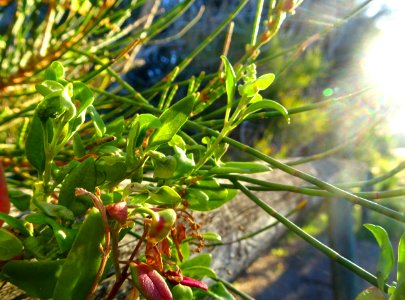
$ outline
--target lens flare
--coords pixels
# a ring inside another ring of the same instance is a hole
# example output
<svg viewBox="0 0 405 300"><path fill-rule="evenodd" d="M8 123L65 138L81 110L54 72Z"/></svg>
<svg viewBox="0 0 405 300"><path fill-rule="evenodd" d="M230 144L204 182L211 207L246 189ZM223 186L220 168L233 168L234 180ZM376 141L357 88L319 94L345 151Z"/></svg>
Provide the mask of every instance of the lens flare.
<svg viewBox="0 0 405 300"><path fill-rule="evenodd" d="M402 32L405 28L405 13L401 13L401 18L396 18L389 22L389 26L385 26L381 28L381 32L370 44L367 52L364 58L362 67L366 77L377 90L381 98L382 104L388 109L389 113L388 120L390 129L394 132L405 131L405 103L403 98L405 81L404 79L405 61L405 41Z"/></svg>

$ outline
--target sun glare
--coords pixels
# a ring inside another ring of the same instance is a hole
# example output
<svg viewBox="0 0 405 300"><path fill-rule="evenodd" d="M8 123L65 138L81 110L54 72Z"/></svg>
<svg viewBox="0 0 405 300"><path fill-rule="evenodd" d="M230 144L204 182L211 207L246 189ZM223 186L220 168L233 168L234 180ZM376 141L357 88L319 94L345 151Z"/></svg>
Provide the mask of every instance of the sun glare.
<svg viewBox="0 0 405 300"><path fill-rule="evenodd" d="M371 41L363 61L363 70L366 77L377 90L379 95L381 95L381 100L384 107L388 108L389 116L388 120L390 129L394 132L405 132L405 103L404 90L405 80L404 76L405 64L405 40L403 36L405 29L405 1L395 9L392 16L385 20L381 29L381 34L376 37Z"/></svg>

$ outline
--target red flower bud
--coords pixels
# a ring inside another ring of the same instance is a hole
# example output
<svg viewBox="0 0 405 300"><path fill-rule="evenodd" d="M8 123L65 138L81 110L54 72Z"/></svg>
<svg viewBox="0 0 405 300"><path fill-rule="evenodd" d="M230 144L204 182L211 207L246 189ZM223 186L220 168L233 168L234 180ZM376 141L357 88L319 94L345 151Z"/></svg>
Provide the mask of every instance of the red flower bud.
<svg viewBox="0 0 405 300"><path fill-rule="evenodd" d="M127 208L127 203L124 201L122 201L117 203L111 204L106 206L107 211L110 217L116 220L122 224L125 224L127 220L128 209Z"/></svg>
<svg viewBox="0 0 405 300"><path fill-rule="evenodd" d="M8 214L10 210L10 201L9 199L7 186L6 179L4 173L3 167L1 161L0 162L0 211L5 213ZM0 228L3 223L3 220L0 220Z"/></svg>
<svg viewBox="0 0 405 300"><path fill-rule="evenodd" d="M185 286L194 287L199 288L204 290L208 290L208 286L204 283L195 279L184 276L183 275L183 279L179 283Z"/></svg>
<svg viewBox="0 0 405 300"><path fill-rule="evenodd" d="M131 274L133 283L142 295L148 300L173 300L172 294L166 282L162 276L158 272L148 265L144 263L130 263Z"/></svg>

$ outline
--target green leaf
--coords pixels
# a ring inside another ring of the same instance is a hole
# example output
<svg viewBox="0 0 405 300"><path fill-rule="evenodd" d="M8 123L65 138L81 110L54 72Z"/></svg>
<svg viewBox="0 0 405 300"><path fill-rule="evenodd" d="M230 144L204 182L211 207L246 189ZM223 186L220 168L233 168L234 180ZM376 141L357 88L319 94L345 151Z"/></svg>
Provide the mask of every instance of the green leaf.
<svg viewBox="0 0 405 300"><path fill-rule="evenodd" d="M185 269L194 267L198 266L203 267L210 267L212 259L212 255L207 253L206 253L195 256L183 262L180 266L182 270Z"/></svg>
<svg viewBox="0 0 405 300"><path fill-rule="evenodd" d="M187 176L193 169L195 165L193 154L191 153L187 155L186 154L184 150L176 146L174 146L174 151L175 149L176 154L173 156L176 161L176 167L175 171L173 175L174 178Z"/></svg>
<svg viewBox="0 0 405 300"><path fill-rule="evenodd" d="M192 186L187 189L184 198L188 201L190 210L203 211L209 211L217 208L223 205L227 202L231 200L236 194L238 190L220 188L220 185L213 179L205 179L197 182L195 186ZM197 193L196 190L202 192L208 196L209 200L208 202L203 202L201 198L197 197L195 198L191 197Z"/></svg>
<svg viewBox="0 0 405 300"><path fill-rule="evenodd" d="M65 260L61 259L62 260L50 261L37 261L15 260L7 262L4 266L2 274L5 279L26 292L29 296L44 299L52 298L55 286Z"/></svg>
<svg viewBox="0 0 405 300"><path fill-rule="evenodd" d="M221 282L217 282L217 283L209 287L209 289L210 295L214 297L214 299L223 300L236 300L233 296L226 288Z"/></svg>
<svg viewBox="0 0 405 300"><path fill-rule="evenodd" d="M148 148L154 147L170 141L188 119L193 109L195 99L195 95L191 95L184 98L173 105L168 109L163 112L159 119L161 123L161 125L153 134L149 140Z"/></svg>
<svg viewBox="0 0 405 300"><path fill-rule="evenodd" d="M45 168L45 161L44 138L44 134L43 130L42 123L38 116L34 115L28 134L26 141L25 148L26 156L28 160L37 170L39 174L42 174Z"/></svg>
<svg viewBox="0 0 405 300"><path fill-rule="evenodd" d="M100 250L100 245L104 238L104 227L101 215L94 207L86 218L80 228L76 238L63 266L58 280L55 287L53 299L64 300L85 299L92 285L98 271L101 261L102 254Z"/></svg>
<svg viewBox="0 0 405 300"><path fill-rule="evenodd" d="M25 227L23 222L22 221L11 216L3 212L0 212L0 220L2 220L8 224L11 228L18 230L18 231L22 236L27 237L32 235L32 233Z"/></svg>
<svg viewBox="0 0 405 300"><path fill-rule="evenodd" d="M9 197L11 202L18 210L23 211L28 210L29 208L31 197L32 196L19 190L16 190L12 189L14 190L9 190Z"/></svg>
<svg viewBox="0 0 405 300"><path fill-rule="evenodd" d="M403 233L400 239L398 247L398 258L397 277L397 281L398 283L405 282L405 233Z"/></svg>
<svg viewBox="0 0 405 300"><path fill-rule="evenodd" d="M208 267L198 266L193 266L195 267L181 268L182 270L183 275L194 279L201 280L203 277L216 278L217 276L215 272L215 271Z"/></svg>
<svg viewBox="0 0 405 300"><path fill-rule="evenodd" d="M77 81L73 81L73 92L72 99L75 104L78 105L76 113L76 117L69 122L69 126L70 134L74 134L85 121L85 115L88 107L93 103L94 99L94 95L91 89L87 87L84 83Z"/></svg>
<svg viewBox="0 0 405 300"><path fill-rule="evenodd" d="M123 180L124 180L127 174L126 172L127 168L126 162L124 157L120 156L102 156L97 160L95 165L97 174L97 185L105 184L111 187L116 185Z"/></svg>
<svg viewBox="0 0 405 300"><path fill-rule="evenodd" d="M275 75L271 73L267 73L269 74L265 74L256 79L254 83L259 90L266 90L273 82L275 78Z"/></svg>
<svg viewBox="0 0 405 300"><path fill-rule="evenodd" d="M370 287L362 291L355 299L356 300L384 300L385 298L384 294L378 288L374 287Z"/></svg>
<svg viewBox="0 0 405 300"><path fill-rule="evenodd" d="M60 204L55 204L43 202L44 203L38 203L38 204L41 208L47 215L52 217L69 221L74 221L74 216L73 212L64 206Z"/></svg>
<svg viewBox="0 0 405 300"><path fill-rule="evenodd" d="M403 233L399 242L398 249L398 253L397 274L397 285L394 292L390 298L388 299L391 300L405 300L405 233Z"/></svg>
<svg viewBox="0 0 405 300"><path fill-rule="evenodd" d="M91 105L87 108L89 108L89 113L95 127L97 136L101 137L105 134L106 130L106 126L105 126L104 122L97 111L93 105Z"/></svg>
<svg viewBox="0 0 405 300"><path fill-rule="evenodd" d="M209 210L210 206L209 205L209 196L204 192L198 189L192 188L188 188L185 195L184 196L187 201L188 199L189 207L189 208L193 210L204 211Z"/></svg>
<svg viewBox="0 0 405 300"><path fill-rule="evenodd" d="M167 179L172 177L176 169L177 165L176 159L172 156L166 156L162 153L157 151L149 151L148 153L149 155L152 159L154 167L154 171L153 176L155 178Z"/></svg>
<svg viewBox="0 0 405 300"><path fill-rule="evenodd" d="M149 187L149 197L147 201L147 203L157 205L161 205L165 206L174 207L178 205L181 201L181 198L177 192L172 188L168 186L162 186L158 188Z"/></svg>
<svg viewBox="0 0 405 300"><path fill-rule="evenodd" d="M206 233L202 233L202 236L204 240L212 241L217 242L221 242L222 240L221 236L218 233L214 232L204 232Z"/></svg>
<svg viewBox="0 0 405 300"><path fill-rule="evenodd" d="M75 231L69 230L56 222L55 220L41 213L33 213L26 216L26 221L30 222L34 224L45 225L49 225L52 229L59 248L61 253L63 253L70 249L72 245L75 235Z"/></svg>
<svg viewBox="0 0 405 300"><path fill-rule="evenodd" d="M83 188L91 192L94 192L96 185L96 171L94 159L91 157L89 157L79 165L72 170L66 177L62 184L59 197L59 204L64 206L73 211L75 216L80 216L84 214L88 208L92 206L92 202L88 198L80 197L75 197L75 189L79 187Z"/></svg>
<svg viewBox="0 0 405 300"><path fill-rule="evenodd" d="M390 274L394 266L394 255L392 246L387 233L383 227L371 224L363 224L374 236L378 243L380 247L380 252L379 259L377 265L377 269L376 274L377 278L378 286L381 290L384 290L384 285Z"/></svg>
<svg viewBox="0 0 405 300"><path fill-rule="evenodd" d="M252 103L246 108L245 115L246 116L260 110L265 109L272 109L276 110L282 114L289 124L290 120L287 109L283 106L277 102L272 100L265 100L267 99Z"/></svg>
<svg viewBox="0 0 405 300"><path fill-rule="evenodd" d="M150 129L155 129L160 127L161 125L161 120L155 116L151 114L142 114L138 116L137 116L133 123L139 123L139 133L135 136L134 141L134 147L138 147L142 145L143 141L146 136L147 131Z"/></svg>
<svg viewBox="0 0 405 300"><path fill-rule="evenodd" d="M81 157L85 156L86 152L86 149L79 133L77 133L73 135L73 147L74 155L77 157Z"/></svg>
<svg viewBox="0 0 405 300"><path fill-rule="evenodd" d="M60 62L56 61L55 61L51 63L51 64L45 71L45 79L57 81L59 79L63 79L65 74L63 65Z"/></svg>
<svg viewBox="0 0 405 300"><path fill-rule="evenodd" d="M64 88L64 86L58 82L53 80L46 80L35 86L35 87L38 92L44 97L53 92L62 92L62 91Z"/></svg>
<svg viewBox="0 0 405 300"><path fill-rule="evenodd" d="M240 173L248 174L257 173L270 171L272 170L269 166L257 163L247 162L227 162L219 166L211 168L209 171L210 174L219 174Z"/></svg>
<svg viewBox="0 0 405 300"><path fill-rule="evenodd" d="M79 81L74 81L73 84L73 94L72 98L73 100L77 100L79 101L79 105L77 109L77 113L78 115L86 111L87 108L93 103L94 99L94 95L91 89L89 88L83 83Z"/></svg>
<svg viewBox="0 0 405 300"><path fill-rule="evenodd" d="M235 94L236 86L236 75L234 70L231 64L227 58L226 56L222 55L221 58L223 62L225 70L225 83L227 95L227 103L226 112L227 110L226 116L226 120L228 119L230 110L231 110L232 106L232 102Z"/></svg>
<svg viewBox="0 0 405 300"><path fill-rule="evenodd" d="M20 240L14 235L8 231L2 228L0 228L0 261L6 261L11 259L15 257L21 253L23 249L23 246Z"/></svg>
<svg viewBox="0 0 405 300"><path fill-rule="evenodd" d="M182 137L178 135L174 135L172 139L168 142L169 146L174 147L176 146L181 149L185 151L187 146L185 142Z"/></svg>

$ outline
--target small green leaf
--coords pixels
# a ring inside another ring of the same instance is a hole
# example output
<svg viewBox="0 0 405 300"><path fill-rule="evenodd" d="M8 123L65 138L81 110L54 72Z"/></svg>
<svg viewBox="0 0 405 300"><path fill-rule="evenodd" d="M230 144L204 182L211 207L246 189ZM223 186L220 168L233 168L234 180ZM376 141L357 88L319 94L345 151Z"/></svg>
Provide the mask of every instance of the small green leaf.
<svg viewBox="0 0 405 300"><path fill-rule="evenodd" d="M44 97L53 92L62 92L62 91L64 88L64 86L58 82L53 80L46 80L35 86L35 87L38 92Z"/></svg>
<svg viewBox="0 0 405 300"><path fill-rule="evenodd" d="M139 133L135 136L134 141L134 147L138 147L142 145L143 141L143 140L146 136L147 130L159 128L161 125L161 120L155 116L151 114L142 114L138 116L135 118L134 123L139 123Z"/></svg>
<svg viewBox="0 0 405 300"><path fill-rule="evenodd" d="M119 156L102 156L97 160L95 165L97 174L97 185L105 184L111 187L116 185L123 180L124 180L127 174L126 172L127 168L125 157Z"/></svg>
<svg viewBox="0 0 405 300"><path fill-rule="evenodd" d="M397 285L389 300L405 300L405 232L401 237L398 247L398 254L397 273Z"/></svg>
<svg viewBox="0 0 405 300"><path fill-rule="evenodd" d="M185 195L184 196L186 200L188 200L189 205L190 209L195 210L204 211L209 210L209 196L204 192L198 189L190 188L188 188Z"/></svg>
<svg viewBox="0 0 405 300"><path fill-rule="evenodd" d="M18 210L23 211L28 210L29 208L31 197L32 196L28 194L23 192L24 191L17 190L11 189L13 190L9 190L9 197L11 202Z"/></svg>
<svg viewBox="0 0 405 300"><path fill-rule="evenodd" d="M209 171L210 174L221 174L238 173L242 173L247 174L265 172L273 170L269 167L269 166L257 163L247 162L228 162L224 163L220 166L211 168Z"/></svg>
<svg viewBox="0 0 405 300"><path fill-rule="evenodd" d="M255 84L259 90L266 90L273 82L275 78L275 75L271 73L267 74L265 74L261 76L255 80Z"/></svg>
<svg viewBox="0 0 405 300"><path fill-rule="evenodd" d="M154 167L154 171L153 176L155 178L167 179L172 177L176 169L177 165L176 159L172 156L165 156L164 154L157 151L148 151L149 155L152 159Z"/></svg>
<svg viewBox="0 0 405 300"><path fill-rule="evenodd" d="M236 75L234 70L231 64L227 58L226 56L222 55L221 58L223 62L225 70L225 84L226 88L227 96L226 119L227 120L229 116L230 111L232 107L232 102L235 94L236 86Z"/></svg>
<svg viewBox="0 0 405 300"><path fill-rule="evenodd" d="M16 229L22 236L27 237L32 235L32 233L25 227L23 222L22 221L2 212L0 212L0 220L2 220L6 223L12 228Z"/></svg>
<svg viewBox="0 0 405 300"><path fill-rule="evenodd" d="M77 109L77 113L78 115L85 111L93 102L94 100L94 95L91 89L89 88L83 83L79 81L74 81L73 84L73 94L72 99L74 100L78 100L80 105Z"/></svg>
<svg viewBox="0 0 405 300"><path fill-rule="evenodd" d="M385 298L384 294L376 287L371 287L362 291L355 299L356 300L384 300Z"/></svg>
<svg viewBox="0 0 405 300"><path fill-rule="evenodd" d="M23 249L23 246L20 240L14 235L8 231L2 228L0 228L0 261L6 261L11 259L15 257L21 253Z"/></svg>
<svg viewBox="0 0 405 300"><path fill-rule="evenodd" d="M86 149L81 138L80 134L77 133L73 135L73 147L74 155L77 157L81 157L85 156L86 152Z"/></svg>
<svg viewBox="0 0 405 300"><path fill-rule="evenodd" d="M149 197L147 201L147 203L153 204L156 205L161 205L173 207L178 205L181 201L181 198L177 192L172 188L168 186L162 186L158 188L154 188L150 187L149 190Z"/></svg>
<svg viewBox="0 0 405 300"><path fill-rule="evenodd" d="M44 202L42 203L38 203L38 204L45 213L49 216L69 221L74 221L74 216L73 212L64 206L59 204L55 204Z"/></svg>
<svg viewBox="0 0 405 300"><path fill-rule="evenodd" d="M182 269L181 267L183 275L190 277L194 279L201 280L203 277L216 278L217 276L215 272L215 271L208 267L200 266L195 266L186 268L182 267Z"/></svg>
<svg viewBox="0 0 405 300"><path fill-rule="evenodd" d="M91 201L88 198L78 197L75 196L75 188L80 187L85 189L91 192L94 192L96 185L96 172L95 163L93 158L89 157L79 165L76 167L67 175L62 184L59 197L59 204L64 206L71 210L77 216L83 215L89 207L93 205Z"/></svg>
<svg viewBox="0 0 405 300"><path fill-rule="evenodd" d="M246 110L245 113L246 116L260 110L265 109L272 109L276 110L282 114L289 124L290 120L287 109L283 106L277 102L272 100L265 100L267 99L252 103L251 103Z"/></svg>
<svg viewBox="0 0 405 300"><path fill-rule="evenodd" d="M186 155L185 151L180 148L176 146L174 146L174 151L175 149L176 154L173 156L176 161L176 168L173 177L177 178L178 177L184 177L188 175L193 169L195 165L194 159L192 153Z"/></svg>
<svg viewBox="0 0 405 300"><path fill-rule="evenodd" d="M170 141L188 119L193 109L195 99L195 95L191 95L184 98L173 105L168 109L163 112L159 119L162 125L154 132L149 141L148 148L154 147Z"/></svg>
<svg viewBox="0 0 405 300"><path fill-rule="evenodd" d="M25 148L26 156L29 162L37 169L38 173L42 174L45 168L45 161L44 138L44 134L43 130L42 123L38 116L34 115L28 134L26 141Z"/></svg>
<svg viewBox="0 0 405 300"><path fill-rule="evenodd" d="M378 286L381 290L384 290L384 285L388 278L394 266L394 255L392 246L387 233L383 227L371 224L363 224L374 236L378 243L380 247L380 252L379 259L377 265L377 269L376 274L377 278Z"/></svg>
<svg viewBox="0 0 405 300"><path fill-rule="evenodd" d="M212 241L217 242L221 242L222 240L221 236L218 233L214 232L204 232L206 233L202 233L202 236L204 240Z"/></svg>
<svg viewBox="0 0 405 300"><path fill-rule="evenodd" d="M174 147L176 146L185 151L187 146L185 142L182 137L178 135L174 135L172 139L168 142L169 146Z"/></svg>
<svg viewBox="0 0 405 300"><path fill-rule="evenodd" d="M213 299L224 300L236 300L233 296L226 288L221 282L217 282L217 283L209 287L209 291L211 296L216 297Z"/></svg>
<svg viewBox="0 0 405 300"><path fill-rule="evenodd" d="M106 126L105 126L104 122L97 111L93 105L91 105L87 108L89 108L89 112L90 116L94 123L94 128L95 126L97 136L101 137L105 134L106 130Z"/></svg>
<svg viewBox="0 0 405 300"><path fill-rule="evenodd" d="M205 253L193 257L183 262L180 266L182 270L185 269L198 266L206 267L210 267L212 259L212 255L207 253Z"/></svg>
<svg viewBox="0 0 405 300"><path fill-rule="evenodd" d="M91 89L87 87L84 83L77 81L73 81L73 91L72 100L77 106L76 117L69 122L70 134L74 134L85 120L85 115L88 107L93 103L94 99L94 95Z"/></svg>
<svg viewBox="0 0 405 300"><path fill-rule="evenodd" d="M201 211L209 211L217 208L223 205L227 202L231 200L236 194L238 190L232 189L228 189L220 188L220 185L213 179L208 179L204 180L201 180L196 183L196 185L188 188L185 197L189 204L189 208L192 210ZM195 195L195 190L202 192L207 195L209 199L208 203L202 202L201 201L202 198L194 198L189 195Z"/></svg>
<svg viewBox="0 0 405 300"><path fill-rule="evenodd" d="M59 248L61 253L63 253L70 249L72 245L75 235L75 231L69 230L56 222L55 220L41 213L33 213L26 216L26 221L34 224L45 225L49 225L52 229Z"/></svg>
<svg viewBox="0 0 405 300"><path fill-rule="evenodd" d="M51 64L45 71L45 79L57 81L59 79L63 79L65 74L63 65L60 62L56 61L55 61L51 63Z"/></svg>

